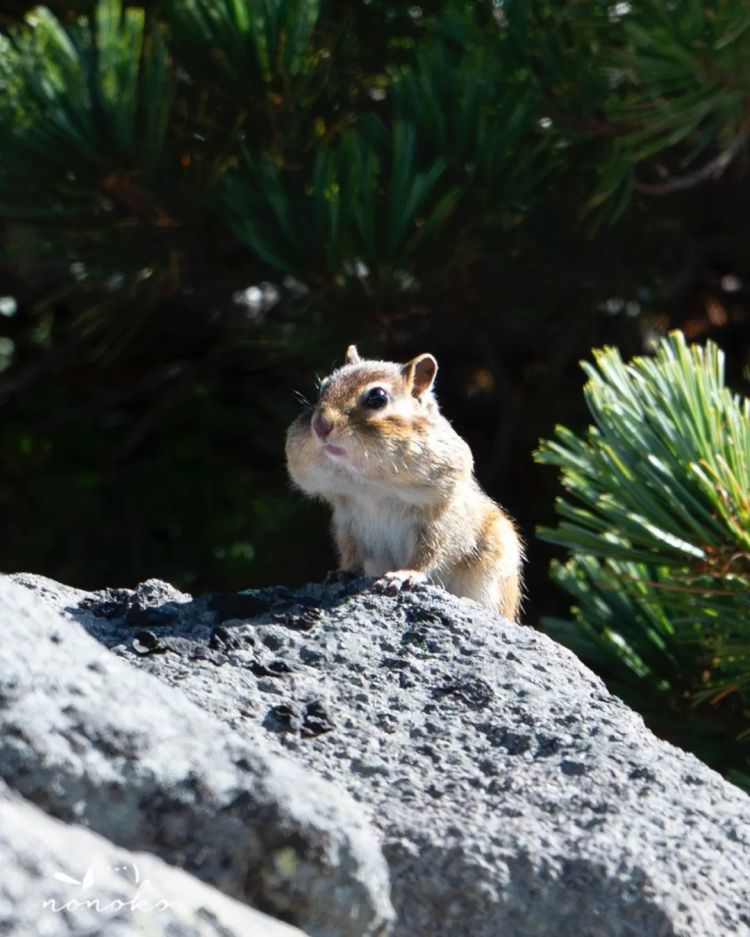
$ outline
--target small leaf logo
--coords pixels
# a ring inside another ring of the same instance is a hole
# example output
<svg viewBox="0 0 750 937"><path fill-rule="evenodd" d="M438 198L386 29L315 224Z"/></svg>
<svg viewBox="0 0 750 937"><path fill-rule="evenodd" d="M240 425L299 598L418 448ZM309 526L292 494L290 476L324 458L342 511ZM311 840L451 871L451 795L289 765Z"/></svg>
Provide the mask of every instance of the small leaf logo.
<svg viewBox="0 0 750 937"><path fill-rule="evenodd" d="M82 890L87 890L91 888L94 883L95 879L93 871L93 865L90 865L86 871L82 881L62 872L57 872L53 874L53 878L64 883L68 884L81 886Z"/></svg>

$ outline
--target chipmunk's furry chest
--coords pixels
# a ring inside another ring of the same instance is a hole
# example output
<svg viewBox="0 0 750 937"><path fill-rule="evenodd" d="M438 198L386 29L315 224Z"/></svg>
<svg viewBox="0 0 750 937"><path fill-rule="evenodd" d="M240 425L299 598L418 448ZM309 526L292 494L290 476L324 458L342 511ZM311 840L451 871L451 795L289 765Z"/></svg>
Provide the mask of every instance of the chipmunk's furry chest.
<svg viewBox="0 0 750 937"><path fill-rule="evenodd" d="M419 522L410 506L394 499L366 497L348 501L342 512L351 535L357 543L363 559L365 575L380 576L390 570L407 568L412 561L418 544ZM341 508L337 512L341 518Z"/></svg>

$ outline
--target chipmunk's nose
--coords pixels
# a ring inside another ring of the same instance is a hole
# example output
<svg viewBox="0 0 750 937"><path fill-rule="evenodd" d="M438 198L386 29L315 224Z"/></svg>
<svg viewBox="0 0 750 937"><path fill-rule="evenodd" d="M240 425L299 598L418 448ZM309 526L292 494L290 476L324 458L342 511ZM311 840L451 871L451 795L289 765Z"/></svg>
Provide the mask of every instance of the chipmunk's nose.
<svg viewBox="0 0 750 937"><path fill-rule="evenodd" d="M329 436L333 428L333 423L329 420L325 418L322 414L318 414L313 421L313 427L316 434L320 439L324 439Z"/></svg>

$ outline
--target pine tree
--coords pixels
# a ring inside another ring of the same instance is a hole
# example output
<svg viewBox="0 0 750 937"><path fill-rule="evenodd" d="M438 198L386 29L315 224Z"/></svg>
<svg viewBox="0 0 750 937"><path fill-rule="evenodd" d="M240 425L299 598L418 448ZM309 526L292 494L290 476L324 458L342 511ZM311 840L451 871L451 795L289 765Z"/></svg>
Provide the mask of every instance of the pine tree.
<svg viewBox="0 0 750 937"><path fill-rule="evenodd" d="M404 304L404 293L432 303L456 279L482 272L482 260L523 248L545 214L559 223L573 198L577 220L598 227L627 211L635 192L675 192L722 173L742 151L748 130L738 69L748 44L743 3L624 4L444 3L407 7L374 2L356 5L310 0L174 0L146 10L113 0L52 11L37 7L3 39L1 124L7 143L0 179L0 205L8 222L25 223L24 238L11 239L12 254L50 275L57 290L73 292L92 331L112 335L122 305L160 303L201 271L215 279L226 262L225 252L245 250L242 261L260 277L299 280L324 307L375 298L380 307Z"/></svg>
<svg viewBox="0 0 750 937"><path fill-rule="evenodd" d="M565 495L557 500L558 528L541 530L543 538L569 548L569 560L553 564L553 577L574 599L574 622L549 620L546 627L597 666L623 696L646 714L653 727L699 754L703 759L749 784L750 642L750 402L731 393L724 383L724 357L714 344L688 347L680 332L661 342L654 356L624 364L616 348L595 352L595 365L583 365L589 380L584 391L594 423L583 437L559 426L554 440L544 443L536 455L541 463L559 466Z"/></svg>

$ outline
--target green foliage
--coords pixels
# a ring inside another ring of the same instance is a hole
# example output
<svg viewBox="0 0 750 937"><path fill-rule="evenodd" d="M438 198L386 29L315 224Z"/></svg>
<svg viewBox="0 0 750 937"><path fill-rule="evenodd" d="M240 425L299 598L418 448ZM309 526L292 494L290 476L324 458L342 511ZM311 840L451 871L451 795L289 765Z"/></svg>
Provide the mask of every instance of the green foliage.
<svg viewBox="0 0 750 937"><path fill-rule="evenodd" d="M120 284L121 300L153 301L163 295L170 278L168 256L159 233L175 225L174 214L182 194L170 185L167 133L175 86L162 26L148 24L144 10L120 5L119 0L101 0L94 14L65 27L43 6L28 14L26 27L13 30L5 42L0 82L7 94L0 94L0 126L9 140L0 169L0 212L9 221L26 224L35 234L22 243L62 278L59 295L75 291L91 297L80 319L81 330L108 343L123 330L111 318L96 291L113 278ZM122 303L111 303L119 312Z"/></svg>
<svg viewBox="0 0 750 937"><path fill-rule="evenodd" d="M268 276L294 274L330 300L332 277L344 303L363 278L351 272L368 268L367 296L398 297L399 283L427 283L429 270L466 272L485 253L514 249L522 224L531 229L546 210L548 187L565 185L580 194L571 221L594 213L596 226L620 216L631 203L635 171L645 167L636 187L685 185L671 176L710 154L697 173L724 171L745 141L747 12L739 1L719 4L646 2L624 12L617 4L461 3L454 0L407 9L376 1L355 8L332 0L171 0L146 11L118 0L101 0L57 14L37 7L2 40L0 127L8 146L0 177L0 209L10 218L32 222L34 233L18 256L25 263L57 257L65 287L87 293L94 316L132 299L152 306L175 292L195 266L205 264L199 230L212 227L218 248L247 247L247 262ZM125 295L97 296L115 271L125 282ZM85 264L85 277L62 274L72 261Z"/></svg>
<svg viewBox="0 0 750 937"><path fill-rule="evenodd" d="M555 439L541 444L536 460L560 468L565 497L557 500L558 528L540 530L541 537L570 550L569 560L553 564L553 578L575 599L574 624L550 621L548 628L600 667L624 695L647 712L655 726L724 770L745 768L750 749L750 641L750 402L732 393L724 384L724 357L715 344L688 346L681 332L661 341L653 357L637 358L626 366L616 348L595 352L595 365L583 364L588 378L584 394L594 423L583 436L558 426Z"/></svg>
<svg viewBox="0 0 750 937"><path fill-rule="evenodd" d="M518 96L516 87L505 79L501 63L503 36L496 30L490 35L458 5L446 4L445 18L422 24L423 38L411 61L386 63L381 73L359 75L362 114L340 114L342 102L328 102L329 33L321 30L322 45L302 56L301 36L315 43L291 7L279 6L274 16L256 27L263 53L246 37L253 30L245 17L238 25L236 8L227 4L175 6L175 17L182 28L199 16L210 18L212 36L233 34L235 42L209 71L225 93L244 87L249 66L265 88L263 112L253 115L259 133L243 134L238 164L229 170L219 189L220 210L236 235L258 256L279 272L303 278L323 290L333 277L347 292L367 278L367 292L389 297L438 269L445 278L466 259L462 240L477 236L475 217L492 204L496 218L516 212L547 172L541 158L538 172L528 172L546 146L539 138L530 93ZM521 145L528 151L525 164L510 159ZM448 251L444 235L450 224L455 229ZM311 28L318 7L311 5L306 22ZM287 127L307 130L304 141Z"/></svg>
<svg viewBox="0 0 750 937"><path fill-rule="evenodd" d="M78 192L101 181L97 174L116 163L153 182L163 150L174 85L162 28L146 29L146 17L143 9L123 8L119 0L101 0L94 16L66 28L43 6L28 16L28 28L14 31L5 43L2 68L6 79L1 118L12 131L12 145L8 147L2 175L3 209L14 217L39 217L42 211L55 217L78 210ZM39 174L30 179L29 164L38 168Z"/></svg>
<svg viewBox="0 0 750 937"><path fill-rule="evenodd" d="M394 277L418 266L419 252L430 253L429 263L434 263L434 240L452 212L461 194L457 188L441 185L447 166L442 159L423 169L416 169L416 132L411 124L394 123L391 136L375 118L372 136L381 140L384 146L372 145L364 134L344 133L333 148L318 151L306 179L298 170L283 174L268 158L255 165L248 153L242 174L238 172L229 179L222 196L236 233L263 258L285 273L311 278L336 276L355 281L367 275L382 289L392 286Z"/></svg>
<svg viewBox="0 0 750 937"><path fill-rule="evenodd" d="M279 77L288 80L308 75L315 67L316 57L311 51L311 33L318 19L320 3L316 0L263 0L251 5L238 0L179 0L170 7L169 16L175 26L178 39L195 54L208 59L213 77L231 94L236 91L246 92L248 80L272 91Z"/></svg>
<svg viewBox="0 0 750 937"><path fill-rule="evenodd" d="M706 3L702 0L673 4L648 0L633 6L632 14L623 18L625 45L617 64L634 89L625 104L617 109L617 115L629 129L621 142L635 160L642 160L675 144L690 141L682 162L688 163L716 141L727 143L739 132L748 133L742 84L747 80L746 62L750 47L750 14L744 4Z"/></svg>
<svg viewBox="0 0 750 937"><path fill-rule="evenodd" d="M635 4L622 21L622 46L614 51L610 75L613 84L622 86L626 93L611 101L609 112L616 131L611 157L592 205L607 200L618 212L625 209L632 187L658 195L689 188L723 172L739 154L750 132L747 111L748 74L744 64L750 51L750 19L743 3L706 3L702 0L671 4L656 0ZM638 164L648 167L639 180L634 177Z"/></svg>

